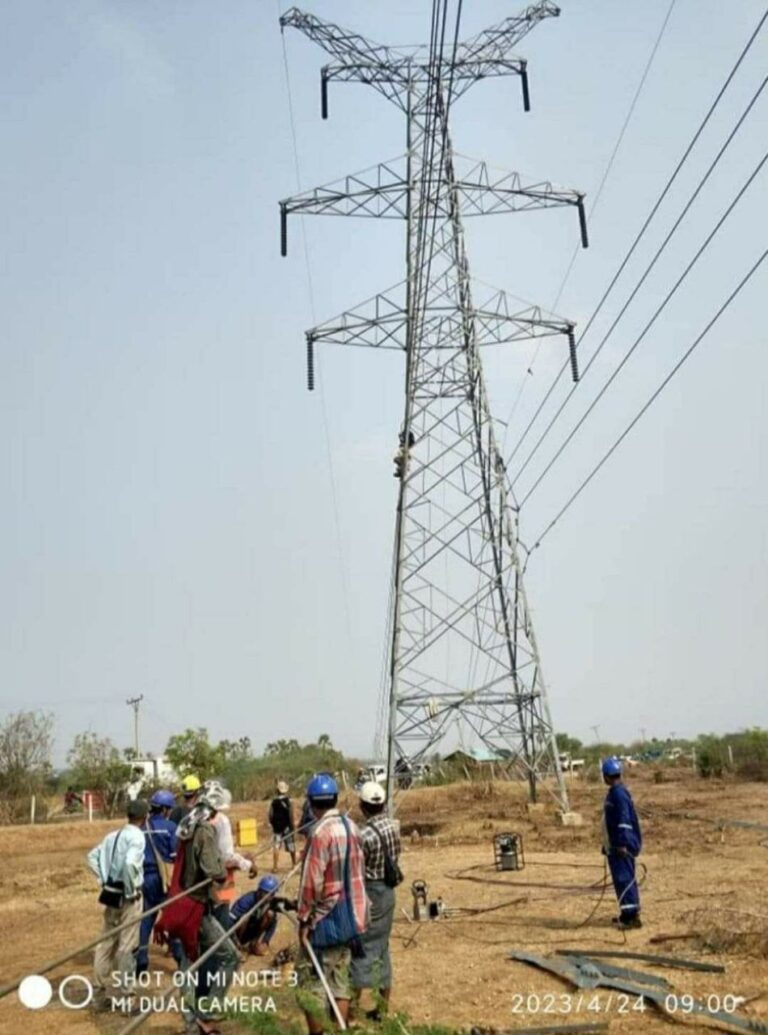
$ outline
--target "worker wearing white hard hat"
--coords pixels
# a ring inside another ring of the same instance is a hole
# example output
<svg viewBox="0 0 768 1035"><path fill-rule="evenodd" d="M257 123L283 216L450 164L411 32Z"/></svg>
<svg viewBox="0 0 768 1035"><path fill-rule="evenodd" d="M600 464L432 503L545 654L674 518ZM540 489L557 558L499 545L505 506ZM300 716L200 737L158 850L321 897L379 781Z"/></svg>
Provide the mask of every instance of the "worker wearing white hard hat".
<svg viewBox="0 0 768 1035"><path fill-rule="evenodd" d="M364 854L366 894L370 903L370 923L362 938L365 956L351 961L351 979L354 995L353 1003L358 1005L363 988L376 989L378 993L377 1004L367 1015L370 1020L379 1020L381 1012L386 1010L391 993L392 973L389 945L395 909L395 887L403 880L399 865L401 850L399 823L385 814L386 792L378 782L368 779L359 789L359 803L365 822L360 828L361 842Z"/></svg>
<svg viewBox="0 0 768 1035"><path fill-rule="evenodd" d="M292 867L297 864L297 855L295 839L295 822L294 809L289 794L289 786L285 780L279 780L276 785L277 794L271 801L268 815L268 819L272 832L273 864L273 873L278 872L279 857L281 849L285 850L290 855Z"/></svg>
<svg viewBox="0 0 768 1035"><path fill-rule="evenodd" d="M214 811L211 821L215 829L217 845L227 871L227 879L216 890L217 905L214 909L214 916L224 925L237 895L234 875L237 870L247 873L251 877L255 877L258 872L254 857L249 853L238 853L235 848L231 822L226 813L231 806L232 798L231 792L217 780L207 780L202 786L201 797Z"/></svg>

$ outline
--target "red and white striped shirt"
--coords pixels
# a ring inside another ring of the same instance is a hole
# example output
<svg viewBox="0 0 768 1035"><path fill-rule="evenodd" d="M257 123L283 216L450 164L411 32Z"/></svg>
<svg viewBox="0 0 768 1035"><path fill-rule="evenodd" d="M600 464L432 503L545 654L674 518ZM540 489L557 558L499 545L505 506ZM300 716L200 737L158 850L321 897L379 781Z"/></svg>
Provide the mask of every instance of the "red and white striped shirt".
<svg viewBox="0 0 768 1035"><path fill-rule="evenodd" d="M350 897L357 927L360 932L366 930L368 918L368 903L365 891L365 867L359 832L355 824L348 818L349 839L339 811L333 808L317 823L307 844L304 856L298 898L297 918L302 922L309 922L312 927L330 912L344 895L344 864L348 853Z"/></svg>

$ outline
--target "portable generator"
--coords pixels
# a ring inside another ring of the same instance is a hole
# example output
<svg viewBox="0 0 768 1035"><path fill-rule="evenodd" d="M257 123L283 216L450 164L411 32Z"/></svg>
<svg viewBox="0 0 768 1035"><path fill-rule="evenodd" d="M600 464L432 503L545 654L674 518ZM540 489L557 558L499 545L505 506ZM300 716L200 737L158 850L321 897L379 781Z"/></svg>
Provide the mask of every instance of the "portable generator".
<svg viewBox="0 0 768 1035"><path fill-rule="evenodd" d="M522 835L518 833L507 832L496 834L493 839L495 868L498 871L513 871L522 870L525 866Z"/></svg>

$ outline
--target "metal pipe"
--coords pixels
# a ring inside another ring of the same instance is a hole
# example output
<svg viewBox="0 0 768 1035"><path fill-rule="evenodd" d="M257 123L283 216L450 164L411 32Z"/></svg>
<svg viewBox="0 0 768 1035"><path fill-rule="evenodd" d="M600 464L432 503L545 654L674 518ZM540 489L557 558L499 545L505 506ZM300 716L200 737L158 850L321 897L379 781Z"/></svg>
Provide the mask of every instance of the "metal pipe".
<svg viewBox="0 0 768 1035"><path fill-rule="evenodd" d="M299 932L299 941L306 951L322 985L328 999L330 1005L340 1029L347 1030L347 1025L342 1016L335 998L333 994L321 965L306 935L302 937L298 922L291 917L290 919Z"/></svg>
<svg viewBox="0 0 768 1035"><path fill-rule="evenodd" d="M127 921L111 930L106 934L102 934L67 954L36 968L34 972L38 975L42 975L52 970L83 952L87 951L104 941L113 938L120 932L133 925L140 923L145 917L155 914L166 906L186 896L210 883L210 878L185 890L142 913L140 917ZM17 989L26 974L11 983L0 987L0 999Z"/></svg>
<svg viewBox="0 0 768 1035"><path fill-rule="evenodd" d="M281 256L286 258L287 254L287 210L285 202L280 203L280 226Z"/></svg>
<svg viewBox="0 0 768 1035"><path fill-rule="evenodd" d="M153 1005L149 1010L143 1011L118 1032L118 1035L129 1035L144 1023L151 1014L158 1012L171 1002L175 994L176 988L167 996L157 1010ZM303 862L298 862L286 875L275 890L267 894L240 918L238 925L246 921L258 910L263 909L267 901L275 896L301 866ZM232 930L227 930L200 956L185 970L185 974L192 974L217 951L224 941L231 937Z"/></svg>
<svg viewBox="0 0 768 1035"><path fill-rule="evenodd" d="M113 937L120 932L133 924L140 923L142 919L158 912L168 905L207 885L211 879L206 879L155 906L143 912L138 919L127 921L112 930L107 934L103 934L61 957L35 968L35 973L41 975L45 974L80 954ZM0 987L0 999L18 988L25 975L11 983ZM266 845L253 855L258 856L269 851L272 845ZM295 832L301 832L307 825L297 827ZM286 834L282 839L284 840L290 835Z"/></svg>

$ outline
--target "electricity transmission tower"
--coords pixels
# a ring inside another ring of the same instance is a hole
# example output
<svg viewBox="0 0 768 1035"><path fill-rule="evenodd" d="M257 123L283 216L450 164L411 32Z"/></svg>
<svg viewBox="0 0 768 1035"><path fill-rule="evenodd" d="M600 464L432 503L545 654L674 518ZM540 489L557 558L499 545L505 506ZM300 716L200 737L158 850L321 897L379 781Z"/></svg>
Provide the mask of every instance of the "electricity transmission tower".
<svg viewBox="0 0 768 1035"><path fill-rule="evenodd" d="M538 783L545 774L563 811L568 808L533 625L524 587L518 542L517 507L498 446L480 359L480 347L558 334L569 347L573 377L577 378L573 324L534 307L521 309L500 291L477 300L470 277L462 225L464 217L570 205L578 212L583 247L587 246L583 194L544 182L526 183L516 172L494 177L485 163L461 159L453 152L449 127L451 104L482 78L516 75L521 78L524 109L530 109L526 62L513 54L514 46L543 19L560 13L550 0L542 1L442 54L444 49L384 47L292 7L280 20L282 27L296 27L333 56L321 72L321 113L327 119L329 82L366 82L406 115L406 152L401 158L281 201L281 253L287 254L287 217L291 212L404 219L406 231L405 281L307 333L308 388L314 387L314 347L318 342L401 350L405 353L405 398L393 581L389 683L388 762L390 802L398 760L416 762L429 756L457 721L467 726L485 747L528 781L531 800L536 800Z"/></svg>

